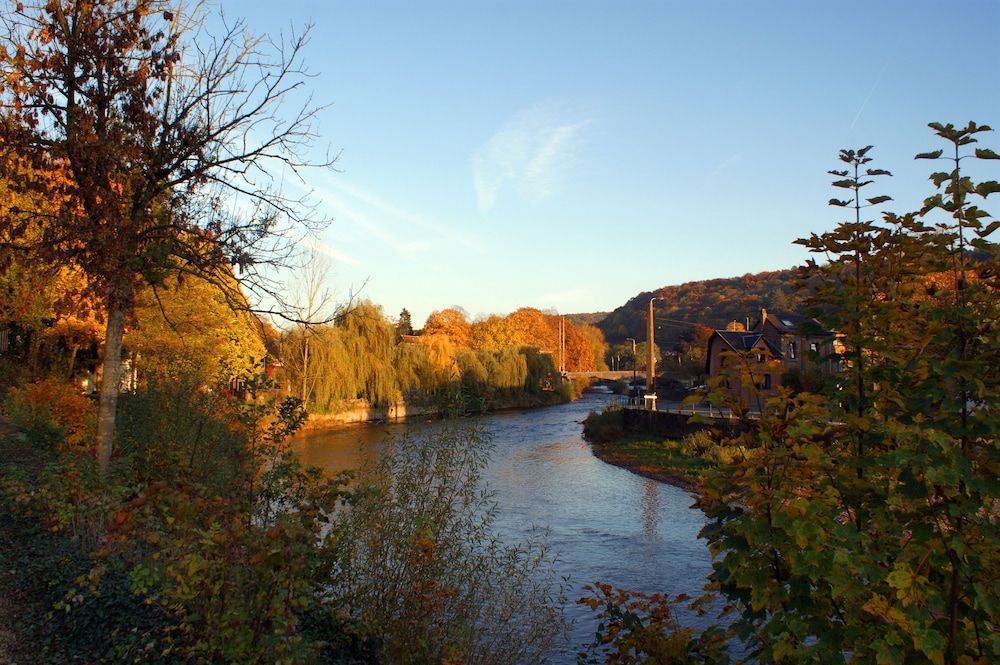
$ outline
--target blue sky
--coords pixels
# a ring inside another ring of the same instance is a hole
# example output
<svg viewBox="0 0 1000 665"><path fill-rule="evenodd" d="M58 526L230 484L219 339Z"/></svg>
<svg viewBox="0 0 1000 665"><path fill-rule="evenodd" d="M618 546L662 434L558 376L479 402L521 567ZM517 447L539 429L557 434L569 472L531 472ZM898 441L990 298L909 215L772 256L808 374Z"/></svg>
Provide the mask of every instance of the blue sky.
<svg viewBox="0 0 1000 665"><path fill-rule="evenodd" d="M306 58L316 101L332 105L321 114L322 146L341 152L336 172L308 172L307 181L333 221L316 242L332 261L331 286L342 298L358 287L393 316L406 306L420 324L430 311L458 304L474 316L532 306L564 313L613 309L640 291L691 280L792 267L806 258L793 239L832 227L841 216L825 203L833 194L826 171L836 167L838 149L875 144L873 165L894 171L878 192L893 196L897 211L913 210L930 191L928 162L913 162L912 154L941 147L925 125L930 121L1000 123L997 40L1000 35L1000 2L977 2L583 2L362 2L223 2L225 14L245 17L253 30L264 33L314 23ZM1000 149L1000 134L990 134L982 143Z"/></svg>

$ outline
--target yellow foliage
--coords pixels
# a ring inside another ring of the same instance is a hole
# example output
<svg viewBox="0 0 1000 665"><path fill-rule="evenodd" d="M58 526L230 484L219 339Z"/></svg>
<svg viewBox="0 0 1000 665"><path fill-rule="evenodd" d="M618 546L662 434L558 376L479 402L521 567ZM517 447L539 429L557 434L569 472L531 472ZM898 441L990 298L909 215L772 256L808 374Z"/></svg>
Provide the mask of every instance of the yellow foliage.
<svg viewBox="0 0 1000 665"><path fill-rule="evenodd" d="M182 281L177 278L169 278L163 286L155 289L147 287L138 294L133 321L126 334L125 343L127 348L138 353L137 367L141 370L159 370L179 361L196 369L205 381L226 381L251 374L265 353L258 322L248 312L234 310L218 288L203 280L188 277Z"/></svg>

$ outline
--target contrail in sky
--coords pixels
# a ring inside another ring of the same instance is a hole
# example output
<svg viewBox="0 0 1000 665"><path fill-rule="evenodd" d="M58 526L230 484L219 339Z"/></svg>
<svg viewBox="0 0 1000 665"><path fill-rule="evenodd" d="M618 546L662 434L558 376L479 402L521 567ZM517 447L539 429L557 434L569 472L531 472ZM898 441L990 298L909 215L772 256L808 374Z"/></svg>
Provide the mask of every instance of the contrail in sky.
<svg viewBox="0 0 1000 665"><path fill-rule="evenodd" d="M889 58L887 58L875 82L872 86L850 125L850 129L853 130L856 124L877 87L880 83L886 71L889 64Z"/></svg>

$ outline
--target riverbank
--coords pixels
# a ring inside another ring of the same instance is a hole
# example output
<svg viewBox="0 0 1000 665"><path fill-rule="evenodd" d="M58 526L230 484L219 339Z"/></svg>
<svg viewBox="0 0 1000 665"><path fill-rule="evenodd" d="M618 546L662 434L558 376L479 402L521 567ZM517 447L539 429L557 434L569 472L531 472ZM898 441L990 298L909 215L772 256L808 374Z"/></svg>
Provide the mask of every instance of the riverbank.
<svg viewBox="0 0 1000 665"><path fill-rule="evenodd" d="M697 451L705 444L706 434L693 433L683 438L658 437L648 434L633 433L626 430L623 409L608 409L602 412L592 412L584 421L583 437L590 444L593 455L604 462L625 469L640 476L667 483L696 494L699 484L704 473L716 465L707 457ZM690 441L687 437L695 437L697 441Z"/></svg>
<svg viewBox="0 0 1000 665"><path fill-rule="evenodd" d="M606 463L625 469L637 475L669 484L692 493L697 493L701 476L700 469L690 468L689 464L698 461L687 458L676 458L667 451L663 442L652 441L637 438L613 443L590 443L594 456Z"/></svg>
<svg viewBox="0 0 1000 665"><path fill-rule="evenodd" d="M574 379L566 384L566 389L534 393L526 393L479 398L459 394L444 397L434 402L408 402L404 400L386 406L373 406L361 399L345 404L335 413L311 413L302 432L312 432L334 428L384 422L403 422L411 418L436 419L469 413L480 414L539 408L563 404L578 400L586 389L593 385L587 380Z"/></svg>

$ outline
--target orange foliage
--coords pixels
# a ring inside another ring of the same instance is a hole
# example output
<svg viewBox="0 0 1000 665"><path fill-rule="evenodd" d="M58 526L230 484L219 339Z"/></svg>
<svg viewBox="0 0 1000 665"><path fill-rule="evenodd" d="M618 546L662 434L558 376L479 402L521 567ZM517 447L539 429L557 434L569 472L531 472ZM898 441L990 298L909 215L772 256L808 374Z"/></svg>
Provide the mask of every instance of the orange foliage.
<svg viewBox="0 0 1000 665"><path fill-rule="evenodd" d="M504 318L494 315L473 324L471 328L471 341L474 349L494 351L512 347L533 346L557 359L559 352L559 316L542 312L534 308L520 308ZM603 336L596 330L583 332L567 318L565 322L565 363L568 371L585 371L597 369L597 356L603 356L604 348L594 349L595 344L603 344Z"/></svg>
<svg viewBox="0 0 1000 665"><path fill-rule="evenodd" d="M448 308L443 310L433 312L428 318L423 329L423 335L446 335L455 346L470 347L471 339L471 327L464 312L457 308Z"/></svg>
<svg viewBox="0 0 1000 665"><path fill-rule="evenodd" d="M81 450L91 444L96 423L94 405L71 384L52 378L46 378L11 390L4 405L4 413L14 422L27 430L42 426L55 427L63 431L65 444L73 449Z"/></svg>

